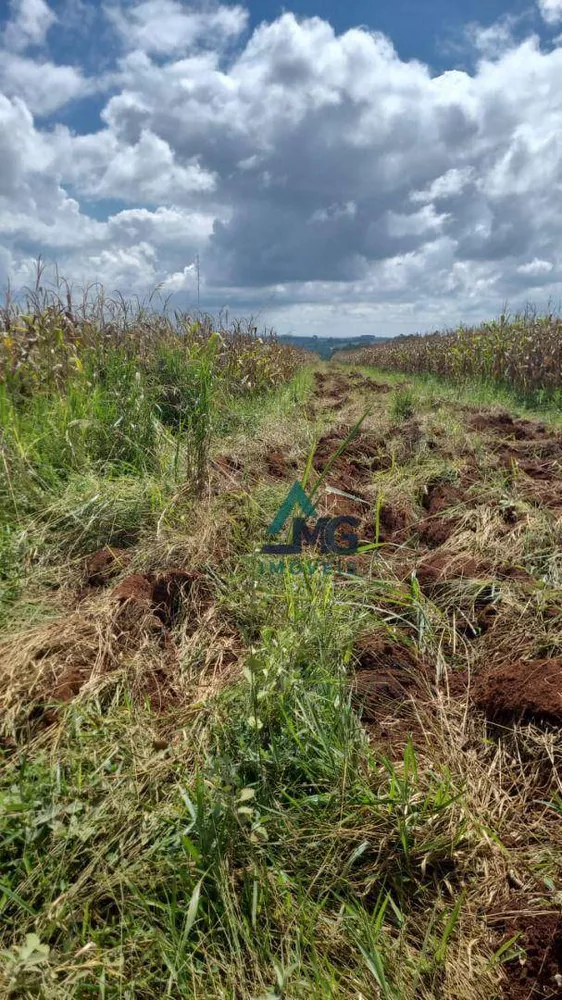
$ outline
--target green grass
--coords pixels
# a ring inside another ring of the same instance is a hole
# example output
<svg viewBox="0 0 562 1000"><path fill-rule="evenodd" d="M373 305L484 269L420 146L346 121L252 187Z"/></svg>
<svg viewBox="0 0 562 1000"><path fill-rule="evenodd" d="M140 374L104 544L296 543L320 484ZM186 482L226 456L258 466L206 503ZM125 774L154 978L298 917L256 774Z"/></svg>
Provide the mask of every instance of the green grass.
<svg viewBox="0 0 562 1000"><path fill-rule="evenodd" d="M403 386L405 377L411 387L415 388L416 395L425 402L430 401L436 404L446 403L502 407L517 415L533 417L555 424L562 424L562 399L540 391L524 394L509 388L476 379L467 379L460 383L453 383L446 378L434 375L408 374L399 373L364 365L353 365L354 369L374 378L382 380L391 385ZM397 393L404 391L398 388Z"/></svg>
<svg viewBox="0 0 562 1000"><path fill-rule="evenodd" d="M378 552L364 577L260 572L259 547L289 484L264 473L263 460L271 448L296 455L305 480L317 440L335 422L346 421L345 445L361 428L391 440L392 466L373 472L372 512L377 543L386 506L408 503L419 512L428 483L459 480L455 462L410 443L408 419L433 420L441 402L479 401L472 386L450 388L435 379L388 377L397 392L381 396L379 413L365 413L365 398L353 400L346 415L307 409L315 371L302 367L272 387L261 349L248 344L246 383L225 378L240 358L225 357L220 341L206 336L186 345L158 343L153 352L101 349L78 373L72 366L62 386L52 379L22 405L17 385L0 397L4 439L0 547L0 621L4 634L2 674L9 703L0 742L0 994L20 998L170 998L265 1000L382 997L386 1000L500 1000L500 964L512 955L512 944L498 947L486 924L483 897L495 897L528 860L513 861L502 841L536 805L533 787L526 793L521 760L491 740L462 704L446 705L445 694L396 718L397 730L370 739L352 690L358 648L368 635L424 660L430 685L446 665L465 666L471 654L457 636L454 615L473 610L482 588L462 580L436 606L422 591L415 575L395 577ZM131 570L198 569L203 576L167 631L141 608L118 608L104 592L77 601L84 555L106 545L131 547ZM554 583L553 538L538 518L519 545L524 558L534 530L543 570ZM80 669L88 683L68 701L56 697L57 682ZM211 455L243 456L238 475L219 477ZM486 482L488 496L503 503L510 484ZM544 879L553 878L554 858L541 856Z"/></svg>
<svg viewBox="0 0 562 1000"><path fill-rule="evenodd" d="M5 929L13 928L12 947L5 952L5 987L23 996L91 995L194 996L352 996L379 988L386 997L415 996L407 982L416 975L437 986L462 899L460 883L455 891L448 866L469 846L459 801L462 789L447 771L428 773L420 768L410 744L401 766L373 758L351 703L345 673L353 639L370 616L358 593L349 603L337 600L331 580L315 574L304 582L288 575L262 594L253 625L259 637L240 680L189 720L189 739L171 737L169 748L154 752L155 719L147 708L134 707L120 688L67 709L55 754L40 748L28 759L7 761L2 791L0 911ZM20 957L28 934L35 934L40 942L32 956ZM414 912L433 900L429 925Z"/></svg>
<svg viewBox="0 0 562 1000"><path fill-rule="evenodd" d="M397 420L402 421L410 419L415 414L415 398L412 390L407 388L398 390L395 394L392 403L390 414Z"/></svg>

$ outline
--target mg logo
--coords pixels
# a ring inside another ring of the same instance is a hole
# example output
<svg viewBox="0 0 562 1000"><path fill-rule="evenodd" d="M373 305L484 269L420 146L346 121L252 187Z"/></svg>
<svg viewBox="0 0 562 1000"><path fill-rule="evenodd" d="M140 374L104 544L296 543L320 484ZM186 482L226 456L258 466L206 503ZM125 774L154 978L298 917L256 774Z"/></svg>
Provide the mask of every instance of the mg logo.
<svg viewBox="0 0 562 1000"><path fill-rule="evenodd" d="M319 517L312 502L305 492L300 482L296 481L267 530L269 536L279 535L288 522L292 522L289 542L284 544L272 542L263 546L261 551L265 554L282 556L301 554L305 545L309 545L324 554L341 555L352 555L356 553L359 545L357 530L360 524L359 519L351 516ZM292 516L295 510L300 510L301 516Z"/></svg>

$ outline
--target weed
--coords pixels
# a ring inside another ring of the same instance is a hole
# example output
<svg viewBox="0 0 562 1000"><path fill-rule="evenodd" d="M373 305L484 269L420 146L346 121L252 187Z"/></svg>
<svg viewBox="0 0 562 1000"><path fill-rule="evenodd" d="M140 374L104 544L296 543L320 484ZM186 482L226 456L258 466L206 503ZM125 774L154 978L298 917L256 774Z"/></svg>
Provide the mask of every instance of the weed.
<svg viewBox="0 0 562 1000"><path fill-rule="evenodd" d="M413 416L415 411L414 402L414 395L411 389L402 389L394 394L391 406L391 415L395 420L400 421L408 420Z"/></svg>

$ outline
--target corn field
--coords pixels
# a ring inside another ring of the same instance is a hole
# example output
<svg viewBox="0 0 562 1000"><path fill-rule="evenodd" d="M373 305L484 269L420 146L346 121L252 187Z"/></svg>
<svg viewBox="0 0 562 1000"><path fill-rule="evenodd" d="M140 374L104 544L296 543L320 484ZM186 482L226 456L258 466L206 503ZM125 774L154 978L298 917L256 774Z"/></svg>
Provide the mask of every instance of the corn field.
<svg viewBox="0 0 562 1000"><path fill-rule="evenodd" d="M43 504L46 496L55 497L78 477L83 485L89 477L102 477L104 490L120 476L127 491L132 480L165 482L186 496L201 494L207 472L211 439L216 427L229 421L234 407L289 382L306 358L302 352L279 343L271 332L259 337L253 322L157 309L148 304L130 303L121 297L107 298L100 288L76 302L68 288L43 288L39 277L37 286L16 302L8 296L0 309L0 527L16 523Z"/></svg>
<svg viewBox="0 0 562 1000"><path fill-rule="evenodd" d="M474 328L461 328L456 331L423 335L403 336L358 352L342 353L338 360L371 365L380 369L415 374L430 374L461 382L472 379L511 388L525 395L539 392L551 397L562 389L562 318L552 315L538 316L528 312L512 318L502 315L499 320Z"/></svg>
<svg viewBox="0 0 562 1000"><path fill-rule="evenodd" d="M121 296L107 298L102 288L83 296L79 302L73 301L70 289L45 288L38 282L37 287L29 291L23 300L14 301L8 296L0 308L0 383L13 394L32 395L36 392L61 391L87 371L95 377L118 354L121 359L133 362L142 376L157 377L163 364L169 368L169 355L188 364L214 338L214 359L217 377L227 386L230 395L270 389L290 378L303 359L301 352L278 342L272 331L259 336L252 320L229 319L224 314L219 317L153 308L150 303L129 302Z"/></svg>

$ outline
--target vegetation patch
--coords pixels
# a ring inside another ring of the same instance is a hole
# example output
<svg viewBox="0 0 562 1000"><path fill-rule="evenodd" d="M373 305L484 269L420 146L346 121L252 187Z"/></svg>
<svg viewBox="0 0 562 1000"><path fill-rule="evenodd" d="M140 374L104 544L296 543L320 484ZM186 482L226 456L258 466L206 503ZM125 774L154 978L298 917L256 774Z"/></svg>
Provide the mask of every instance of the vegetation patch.
<svg viewBox="0 0 562 1000"><path fill-rule="evenodd" d="M247 324L215 329L209 319L98 305L83 309L36 297L2 314L0 609L0 992L7 997L279 998L380 997L390 1000L489 1000L558 995L560 988L560 874L562 631L559 435L555 419L428 383L347 366L318 365ZM263 545L295 482L312 501L301 520L302 560L280 556L272 572L263 573ZM317 521L338 516L352 523L358 551L325 569Z"/></svg>

